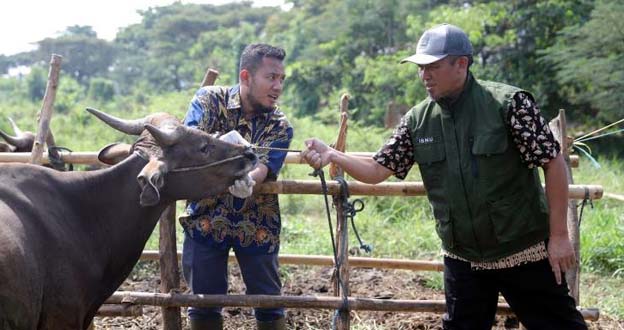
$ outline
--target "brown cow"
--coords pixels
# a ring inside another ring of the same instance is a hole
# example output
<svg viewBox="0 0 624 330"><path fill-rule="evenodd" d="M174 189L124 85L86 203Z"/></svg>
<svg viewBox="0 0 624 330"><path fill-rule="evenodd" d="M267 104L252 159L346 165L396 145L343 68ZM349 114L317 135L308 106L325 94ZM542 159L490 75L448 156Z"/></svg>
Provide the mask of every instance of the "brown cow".
<svg viewBox="0 0 624 330"><path fill-rule="evenodd" d="M218 140L199 130L183 126L172 116L164 114L151 115L141 120L125 121L91 109L90 112L111 126L126 133L140 135L130 156L119 164L106 169L88 172L59 172L44 167L25 164L0 164L0 329L25 330L65 330L86 329L100 306L118 287L128 275L137 261L163 210L172 202L179 199L200 199L223 192L237 179L242 177L256 165L257 158L250 150Z"/></svg>

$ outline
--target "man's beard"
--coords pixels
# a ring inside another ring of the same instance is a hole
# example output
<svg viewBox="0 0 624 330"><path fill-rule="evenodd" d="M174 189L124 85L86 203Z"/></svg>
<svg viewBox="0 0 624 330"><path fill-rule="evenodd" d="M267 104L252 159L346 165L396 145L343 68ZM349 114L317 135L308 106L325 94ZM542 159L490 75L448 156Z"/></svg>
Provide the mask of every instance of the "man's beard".
<svg viewBox="0 0 624 330"><path fill-rule="evenodd" d="M253 111L256 112L263 113L267 113L271 112L275 110L275 106L269 107L267 107L261 104L254 95L254 91L253 84L249 85L248 102L252 108Z"/></svg>

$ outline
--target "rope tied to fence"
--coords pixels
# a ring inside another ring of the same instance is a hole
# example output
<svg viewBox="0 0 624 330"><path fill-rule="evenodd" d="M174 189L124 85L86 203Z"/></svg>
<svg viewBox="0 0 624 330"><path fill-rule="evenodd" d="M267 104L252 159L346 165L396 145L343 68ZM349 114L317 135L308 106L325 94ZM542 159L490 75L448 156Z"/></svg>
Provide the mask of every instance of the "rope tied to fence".
<svg viewBox="0 0 624 330"><path fill-rule="evenodd" d="M73 163L67 163L61 157L60 151L72 152L72 150L68 148L59 146L52 146L48 148L48 156L50 164L55 170L64 171L73 171ZM68 164L70 165L67 167L65 166Z"/></svg>
<svg viewBox="0 0 624 330"><path fill-rule="evenodd" d="M590 193L588 187L584 187L584 197L580 205L580 209L578 221L578 227L580 228L581 223L583 215L583 211L586 204L589 202L589 204L592 209L594 208L592 200L590 197Z"/></svg>
<svg viewBox="0 0 624 330"><path fill-rule="evenodd" d="M338 259L336 244L334 237L334 232L331 217L331 213L329 205L327 184L324 175L324 171L321 169L315 169L310 175L315 177L319 177L321 184L321 188L324 198L325 206L333 252L334 262L334 272L336 275L336 279L341 290L342 302L341 306L334 314L332 322L332 329L336 329L336 319L341 311L350 311L346 287L340 275L340 268L342 264L342 259Z"/></svg>
<svg viewBox="0 0 624 330"><path fill-rule="evenodd" d="M350 195L347 181L342 176L338 176L334 178L340 184L341 188L342 197L343 214L345 218L350 219L351 224L354 232L359 243L359 249L364 251L368 253L372 252L372 245L363 242L359 233L354 219L356 214L364 209L364 202L360 199L354 199L351 203L349 200Z"/></svg>

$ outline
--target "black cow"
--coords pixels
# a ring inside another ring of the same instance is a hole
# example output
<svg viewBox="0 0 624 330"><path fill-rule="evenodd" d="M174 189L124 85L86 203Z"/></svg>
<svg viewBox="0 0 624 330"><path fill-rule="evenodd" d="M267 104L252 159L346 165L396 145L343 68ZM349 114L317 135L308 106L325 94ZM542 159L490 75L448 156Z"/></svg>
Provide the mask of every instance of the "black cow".
<svg viewBox="0 0 624 330"><path fill-rule="evenodd" d="M199 199L222 192L237 179L242 177L256 165L257 158L250 150L218 140L199 130L183 126L172 116L164 114L151 115L141 120L125 121L91 109L91 113L118 130L141 136L133 146L132 154L122 162L110 168L89 172L60 172L39 166L24 164L0 164L0 329L24 330L39 329L54 330L87 329L100 305L114 292L132 270L154 228L161 213L169 203L179 199Z"/></svg>
<svg viewBox="0 0 624 330"><path fill-rule="evenodd" d="M12 136L5 132L0 129L0 136L7 142L0 142L0 152L31 152L35 139L35 135L31 132L26 131L24 132L19 129L19 128L11 118L8 118L11 124L15 134L15 136Z"/></svg>

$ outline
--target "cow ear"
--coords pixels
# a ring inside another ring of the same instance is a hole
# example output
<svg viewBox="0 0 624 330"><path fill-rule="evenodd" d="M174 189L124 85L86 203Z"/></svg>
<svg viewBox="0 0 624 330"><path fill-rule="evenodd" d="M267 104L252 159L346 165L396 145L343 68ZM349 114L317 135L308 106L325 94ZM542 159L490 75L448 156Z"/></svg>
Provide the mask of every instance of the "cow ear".
<svg viewBox="0 0 624 330"><path fill-rule="evenodd" d="M166 163L152 158L149 162L138 175L137 179L142 191L140 197L140 202L141 206L152 206L158 204L160 201L160 190L164 185L164 177L167 171Z"/></svg>
<svg viewBox="0 0 624 330"><path fill-rule="evenodd" d="M127 158L130 153L132 147L130 144L120 143L113 143L104 147L99 151L98 156L98 160L103 163L109 165L114 165L122 161Z"/></svg>

